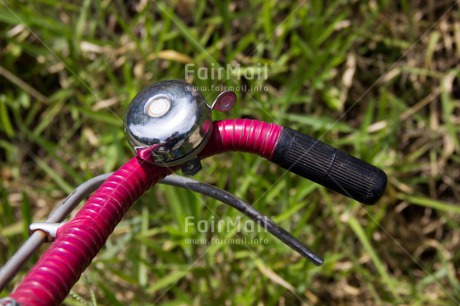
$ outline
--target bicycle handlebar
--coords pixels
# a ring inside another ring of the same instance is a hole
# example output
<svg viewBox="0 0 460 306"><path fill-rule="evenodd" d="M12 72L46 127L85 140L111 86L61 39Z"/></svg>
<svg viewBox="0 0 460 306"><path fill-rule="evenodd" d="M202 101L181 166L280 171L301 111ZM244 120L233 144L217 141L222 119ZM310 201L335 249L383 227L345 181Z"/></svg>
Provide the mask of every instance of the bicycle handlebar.
<svg viewBox="0 0 460 306"><path fill-rule="evenodd" d="M14 300L25 305L56 305L62 302L85 269L96 255L125 213L135 200L139 197L150 187L167 175L177 170L178 166L168 168L158 166L136 157L126 163L104 182L100 188L93 194L73 219L59 228L54 242L11 295ZM293 172L327 186L339 192L367 203L373 203L382 195L386 181L386 174L379 169L299 133L274 124L245 119L214 121L212 133L206 146L199 155L200 159L228 151L241 151L257 154ZM345 171L358 181L353 182L347 177L339 175L338 171ZM359 192L363 186L366 192Z"/></svg>
<svg viewBox="0 0 460 306"><path fill-rule="evenodd" d="M214 135L213 145L222 142L227 144L231 143L237 151L252 152L255 141L264 146L261 155L279 166L305 178L313 181L355 200L368 205L377 202L383 194L387 183L387 176L382 170L318 140L291 129L272 124L270 128L260 129L256 121L239 119L225 120L225 123L217 123L221 132ZM219 139L219 137L235 138L234 129L245 129L247 134L253 129L253 139ZM234 124L230 124L233 120Z"/></svg>

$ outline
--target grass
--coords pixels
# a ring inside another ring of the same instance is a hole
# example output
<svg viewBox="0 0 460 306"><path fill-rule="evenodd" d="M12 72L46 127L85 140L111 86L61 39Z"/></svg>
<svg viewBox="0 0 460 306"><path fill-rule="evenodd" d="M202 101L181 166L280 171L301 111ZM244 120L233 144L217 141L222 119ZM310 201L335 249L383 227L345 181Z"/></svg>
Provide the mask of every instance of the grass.
<svg viewBox="0 0 460 306"><path fill-rule="evenodd" d="M267 81L245 79L235 75L229 80L200 80L196 74L187 76L194 85L267 86L264 91L237 91L238 105L228 114L214 114L214 119L249 117L281 124L315 137L385 169L390 179L386 195L373 207L366 207L276 167L257 157L238 153L221 155L204 161L204 169L196 178L223 188L250 202L327 258L323 266L316 267L267 234L259 234L268 244L188 244L186 239L201 237L197 230L185 231L185 218L192 215L197 220L233 220L241 214L213 200L167 186L153 187L134 205L66 300L67 305L122 305L127 304L192 305L206 304L285 305L361 304L372 305L457 305L460 301L460 210L460 94L459 87L460 19L455 1L298 1L221 1L214 6L205 1L82 1L0 1L0 260L5 263L27 235L27 226L32 220L41 221L75 186L93 176L116 169L133 155L123 135L121 118L131 98L146 85L161 79L184 79L186 63L202 67L231 64L250 70L266 63L269 68ZM252 236L234 228L231 232L208 234L208 238L233 239ZM203 93L211 103L219 92L210 90ZM1 295L5 296L22 277L17 277Z"/></svg>

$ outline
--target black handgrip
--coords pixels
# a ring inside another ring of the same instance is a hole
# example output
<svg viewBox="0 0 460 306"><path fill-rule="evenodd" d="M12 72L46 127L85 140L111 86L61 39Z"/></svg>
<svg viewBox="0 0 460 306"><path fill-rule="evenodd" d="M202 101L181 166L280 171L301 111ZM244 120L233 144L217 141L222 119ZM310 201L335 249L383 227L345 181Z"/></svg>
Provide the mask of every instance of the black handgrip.
<svg viewBox="0 0 460 306"><path fill-rule="evenodd" d="M373 204L378 201L385 191L387 180L385 172L378 168L343 152L320 141L288 128L284 128L276 147L271 161L288 170L303 177L313 181L353 199L366 204Z"/></svg>

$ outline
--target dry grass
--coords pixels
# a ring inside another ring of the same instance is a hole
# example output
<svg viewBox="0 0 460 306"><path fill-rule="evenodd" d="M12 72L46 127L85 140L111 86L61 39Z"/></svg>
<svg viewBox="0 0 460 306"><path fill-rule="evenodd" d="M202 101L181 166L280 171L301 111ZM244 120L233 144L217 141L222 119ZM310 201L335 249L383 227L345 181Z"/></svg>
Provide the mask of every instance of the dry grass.
<svg viewBox="0 0 460 306"><path fill-rule="evenodd" d="M31 220L41 220L76 185L94 175L114 170L132 155L124 139L120 119L130 99L146 84L162 79L184 79L184 64L192 62L200 66L231 63L251 67L263 62L275 66L265 84L268 92L238 92L239 101L231 116L274 121L309 134L383 168L390 178L387 193L375 207L366 207L293 176L255 157L235 154L216 157L206 163L200 178L247 199L327 257L324 266L316 268L270 237L269 246L186 245L183 240L197 235L183 232L183 216L192 215L199 219L239 215L215 202L166 187L154 188L135 205L78 285L67 304L78 304L76 300L105 305L137 304L192 305L206 304L305 305L457 305L460 300L460 127L460 15L455 1L309 1L303 2L235 1L213 4L202 1L109 1L76 3L52 1L0 2L0 225L1 263L6 261L26 235L26 229ZM232 79L226 85L256 85L253 81ZM213 80L200 80L195 76L190 79L197 85L213 85ZM217 92L205 92L211 101ZM243 233L231 233L229 237L244 237Z"/></svg>

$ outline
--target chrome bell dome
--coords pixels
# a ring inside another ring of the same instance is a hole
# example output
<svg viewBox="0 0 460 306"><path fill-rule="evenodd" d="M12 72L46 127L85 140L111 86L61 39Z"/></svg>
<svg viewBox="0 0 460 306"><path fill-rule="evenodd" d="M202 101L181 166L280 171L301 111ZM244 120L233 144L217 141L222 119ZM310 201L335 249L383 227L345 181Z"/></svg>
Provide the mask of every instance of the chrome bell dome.
<svg viewBox="0 0 460 306"><path fill-rule="evenodd" d="M230 109L236 101L236 95L232 92L224 92L219 95L212 107L208 105L203 95L187 82L175 80L168 80L159 82L151 85L142 90L131 102L125 114L124 123L124 130L130 144L139 155L147 156L156 164L162 166L170 166L183 165L183 170L189 174L195 174L201 167L197 158L198 153L204 148L212 132L212 109L223 111ZM184 166L194 168L190 171L184 170ZM194 160L192 164L186 163Z"/></svg>

